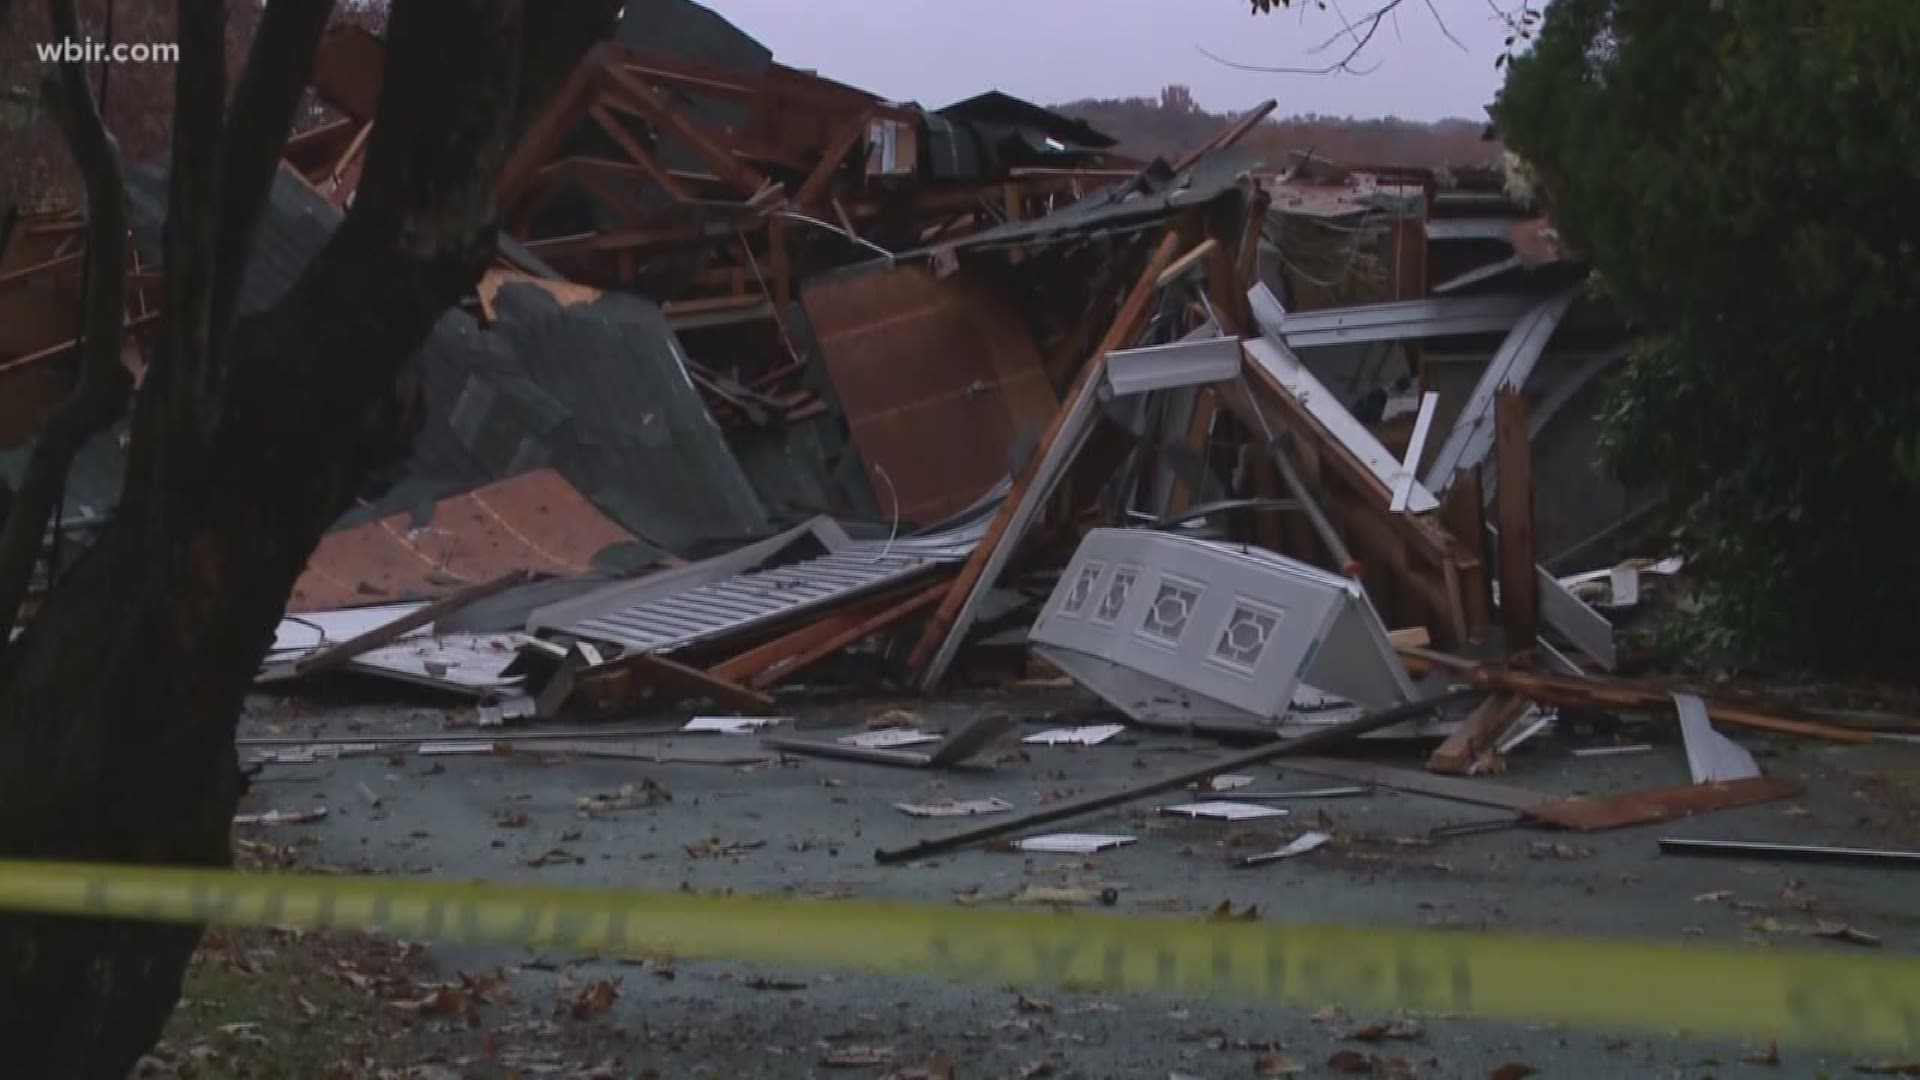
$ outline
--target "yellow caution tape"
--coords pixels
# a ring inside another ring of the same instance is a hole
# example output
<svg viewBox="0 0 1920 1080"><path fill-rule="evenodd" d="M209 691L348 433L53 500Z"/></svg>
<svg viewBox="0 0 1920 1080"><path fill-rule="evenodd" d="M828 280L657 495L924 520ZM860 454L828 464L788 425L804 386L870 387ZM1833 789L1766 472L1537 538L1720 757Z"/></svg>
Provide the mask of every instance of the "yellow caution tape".
<svg viewBox="0 0 1920 1080"><path fill-rule="evenodd" d="M606 954L722 959L1035 985L1237 999L1316 1008L1335 1003L1358 1010L1408 1010L1467 1017L1753 1038L1830 1048L1908 1050L1920 1047L1920 959L1866 953L1846 955L1761 948L1680 947L1614 940L1027 911L385 879L0 861L0 909L242 926L367 931L457 943L490 943Z"/></svg>

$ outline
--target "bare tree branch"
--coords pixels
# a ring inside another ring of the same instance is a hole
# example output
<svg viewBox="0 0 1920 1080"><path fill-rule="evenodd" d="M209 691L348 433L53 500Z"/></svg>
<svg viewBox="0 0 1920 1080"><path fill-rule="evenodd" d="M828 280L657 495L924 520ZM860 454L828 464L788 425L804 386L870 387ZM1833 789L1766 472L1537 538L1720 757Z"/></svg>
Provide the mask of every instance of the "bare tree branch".
<svg viewBox="0 0 1920 1080"><path fill-rule="evenodd" d="M210 306L213 327L230 327L254 232L276 175L294 116L313 70L318 43L334 5L334 0L275 0L265 10L234 92L221 150L220 181L221 207L214 271L215 292ZM215 342L215 365L225 357L225 342Z"/></svg>
<svg viewBox="0 0 1920 1080"><path fill-rule="evenodd" d="M1201 47L1198 51L1214 61L1239 70L1279 74L1325 75L1341 72L1358 75L1369 74L1374 68L1358 69L1353 64L1378 31L1381 24L1407 0L1388 0L1383 5L1356 22L1348 22L1343 18L1343 30L1314 48L1310 53L1321 52L1342 36L1350 36L1353 41L1352 47L1339 59L1319 68L1253 65L1226 59Z"/></svg>
<svg viewBox="0 0 1920 1080"><path fill-rule="evenodd" d="M116 144L106 128L81 63L63 60L55 73L48 76L44 94L54 110L86 186L88 201L85 294L80 349L80 371L73 393L48 417L38 435L27 469L0 528L0 654L20 610L68 469L86 440L109 424L123 409L132 379L121 361L126 281L126 232L123 179ZM48 0L55 39L81 37L74 0Z"/></svg>
<svg viewBox="0 0 1920 1080"><path fill-rule="evenodd" d="M1398 32L1398 11L1408 0L1388 0L1358 20L1349 19L1337 0L1327 0L1322 6L1330 6L1341 22L1341 30L1306 51L1309 56L1317 56L1344 39L1352 43L1339 58L1323 66L1307 67L1256 65L1227 59L1199 46L1199 52L1218 63L1240 70L1279 74L1324 75L1339 73L1366 75L1378 69L1378 63L1363 67L1355 64L1384 22L1392 18ZM1525 28L1530 20L1539 18L1533 11L1538 0L1520 0L1517 11L1504 10L1496 0L1486 1L1517 36L1527 37L1531 34ZM1469 47L1454 34L1433 0L1420 0L1440 32L1461 51L1470 51ZM1294 6L1304 10L1304 4L1294 5L1287 0L1252 0L1253 13L1257 15L1270 12L1276 8Z"/></svg>

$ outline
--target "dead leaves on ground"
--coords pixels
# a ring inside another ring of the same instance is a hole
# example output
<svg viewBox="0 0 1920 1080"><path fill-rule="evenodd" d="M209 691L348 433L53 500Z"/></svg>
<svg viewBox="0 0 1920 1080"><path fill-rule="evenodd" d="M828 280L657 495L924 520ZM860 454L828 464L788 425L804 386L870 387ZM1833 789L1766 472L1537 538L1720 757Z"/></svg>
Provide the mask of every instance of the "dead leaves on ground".
<svg viewBox="0 0 1920 1080"><path fill-rule="evenodd" d="M1385 1080L1413 1080L1417 1074L1412 1063L1402 1058L1380 1056L1353 1050L1340 1050L1332 1053L1325 1065L1338 1074L1385 1078Z"/></svg>
<svg viewBox="0 0 1920 1080"><path fill-rule="evenodd" d="M564 986L561 991L561 999L554 1009L555 1016L564 1015L582 1021L591 1019L607 1011L620 996L617 981L602 979L590 982L574 993Z"/></svg>

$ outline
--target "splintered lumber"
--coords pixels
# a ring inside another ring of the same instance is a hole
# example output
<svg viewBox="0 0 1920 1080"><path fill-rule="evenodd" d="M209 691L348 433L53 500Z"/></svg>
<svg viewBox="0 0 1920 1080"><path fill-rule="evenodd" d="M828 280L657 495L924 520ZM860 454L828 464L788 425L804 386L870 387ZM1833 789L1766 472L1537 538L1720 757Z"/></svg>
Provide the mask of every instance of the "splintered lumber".
<svg viewBox="0 0 1920 1080"><path fill-rule="evenodd" d="M1229 127L1180 159L1175 166L1175 172L1183 172L1191 167L1207 154L1219 150L1229 148L1246 136L1254 127L1277 107L1277 100L1269 99L1260 104Z"/></svg>
<svg viewBox="0 0 1920 1080"><path fill-rule="evenodd" d="M1799 782L1783 778L1757 777L1739 780L1685 785L1670 788L1632 792L1603 798L1574 797L1551 800L1529 808L1525 813L1535 820L1579 831L1592 831L1658 823L1696 814L1745 806L1799 795L1805 788Z"/></svg>
<svg viewBox="0 0 1920 1080"><path fill-rule="evenodd" d="M774 700L768 695L656 654L641 652L627 655L597 666L579 671L574 677L577 693L588 695L603 708L637 697L640 690L650 687L676 691L690 697L707 697L725 706L747 712L762 713L772 708Z"/></svg>
<svg viewBox="0 0 1920 1080"><path fill-rule="evenodd" d="M1170 263L1158 275L1155 280L1156 287L1163 288L1170 284L1206 257L1218 247L1218 241L1209 236L1193 248Z"/></svg>
<svg viewBox="0 0 1920 1080"><path fill-rule="evenodd" d="M1135 341L1146 323L1158 275L1173 257L1180 238L1171 228L1158 244L1122 304L1110 327L1061 399L1063 403L1048 423L978 545L974 548L911 654L910 666L923 670L922 688L937 686L968 627L976 596L991 586L1051 490L1033 490L1074 412L1090 410L1105 367L1105 355Z"/></svg>
<svg viewBox="0 0 1920 1080"><path fill-rule="evenodd" d="M1414 675L1440 668L1466 677L1473 685L1483 690L1515 694L1532 701L1563 707L1597 709L1620 709L1653 713L1673 713L1672 689L1624 680L1573 677L1479 665L1470 660L1424 648L1402 648L1397 651ZM1860 745L1872 741L1872 734L1812 721L1789 718L1731 702L1703 697L1708 715L1717 722Z"/></svg>
<svg viewBox="0 0 1920 1080"><path fill-rule="evenodd" d="M362 654L394 642L407 633L529 580L531 576L526 570L517 570L488 581L472 585L427 604L403 616L348 639L307 654L299 659L270 668L259 676L256 682L275 682L343 666Z"/></svg>
<svg viewBox="0 0 1920 1080"><path fill-rule="evenodd" d="M1470 695L1472 691L1456 690L1436 697L1405 703L1295 738L1274 742L1118 791L1065 801L1026 815L918 843L902 849L876 851L876 860L882 864L907 862L1050 823L1120 806L1163 791L1176 790L1224 772L1239 771L1264 764L1276 758L1323 750L1371 732L1398 724Z"/></svg>
<svg viewBox="0 0 1920 1080"><path fill-rule="evenodd" d="M949 583L943 581L907 594L891 594L828 617L784 635L709 669L709 675L746 683L750 688L763 689L826 657L890 627L937 602L946 592Z"/></svg>
<svg viewBox="0 0 1920 1080"><path fill-rule="evenodd" d="M810 209L817 205L830 186L835 174L855 147L866 134L874 111L870 108L863 111L845 126L826 150L812 172L805 178L793 199L793 203L802 209Z"/></svg>
<svg viewBox="0 0 1920 1080"><path fill-rule="evenodd" d="M1495 453L1500 609L1509 654L1531 654L1538 635L1539 601L1535 555L1532 465L1525 398L1517 388L1502 388L1495 401Z"/></svg>
<svg viewBox="0 0 1920 1080"><path fill-rule="evenodd" d="M692 196L679 180L658 164L651 153L635 139L625 126L603 106L596 104L589 107L588 112L596 125L637 165L657 184L677 201L688 201Z"/></svg>
<svg viewBox="0 0 1920 1080"><path fill-rule="evenodd" d="M738 160L726 149L716 143L677 110L665 102L646 82L613 63L604 63L598 74L610 84L606 88L622 95L646 117L695 153L714 174L746 196L758 194L768 179L754 168Z"/></svg>
<svg viewBox="0 0 1920 1080"><path fill-rule="evenodd" d="M1530 704L1525 698L1510 694L1496 694L1483 701L1430 756L1426 767L1435 773L1464 774L1481 755L1494 747L1500 735L1524 713Z"/></svg>

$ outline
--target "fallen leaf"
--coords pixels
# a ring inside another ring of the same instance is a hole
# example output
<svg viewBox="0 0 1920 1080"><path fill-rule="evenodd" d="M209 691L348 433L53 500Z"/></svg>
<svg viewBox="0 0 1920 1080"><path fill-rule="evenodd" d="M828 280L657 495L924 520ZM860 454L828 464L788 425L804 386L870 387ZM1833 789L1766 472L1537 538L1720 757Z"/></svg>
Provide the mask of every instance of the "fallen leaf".
<svg viewBox="0 0 1920 1080"><path fill-rule="evenodd" d="M1373 1056L1351 1050L1340 1050L1333 1053L1326 1063L1327 1067L1337 1072L1350 1075L1370 1075L1374 1073L1376 1060Z"/></svg>
<svg viewBox="0 0 1920 1080"><path fill-rule="evenodd" d="M1724 901L1731 897L1733 891L1724 889L1698 894L1693 897L1693 903L1715 903Z"/></svg>
<svg viewBox="0 0 1920 1080"><path fill-rule="evenodd" d="M931 1057L925 1065L895 1070L883 1075L879 1080L956 1080L956 1067L953 1057L943 1052L938 1052Z"/></svg>
<svg viewBox="0 0 1920 1080"><path fill-rule="evenodd" d="M1506 1062L1490 1071L1488 1080L1518 1080L1538 1074L1538 1070L1523 1062Z"/></svg>
<svg viewBox="0 0 1920 1080"><path fill-rule="evenodd" d="M1342 1009L1336 1005L1329 1005L1312 1014L1309 1018L1311 1022L1320 1023L1331 1023L1337 1021L1344 1015Z"/></svg>
<svg viewBox="0 0 1920 1080"><path fill-rule="evenodd" d="M1822 920L1817 922L1813 934L1817 936L1868 947L1881 947L1882 941L1878 936L1862 931L1847 924Z"/></svg>
<svg viewBox="0 0 1920 1080"><path fill-rule="evenodd" d="M1270 1077L1295 1075L1304 1071L1304 1067L1289 1058L1276 1047L1269 1049L1256 1060L1254 1067L1255 1076Z"/></svg>
<svg viewBox="0 0 1920 1080"><path fill-rule="evenodd" d="M612 980L596 980L581 989L579 993L563 1000L556 1010L556 1015L563 1013L577 1020L586 1020L607 1011L619 996L617 985Z"/></svg>
<svg viewBox="0 0 1920 1080"><path fill-rule="evenodd" d="M1776 1038L1770 1042L1766 1050L1746 1053L1741 1055L1740 1061L1749 1064L1776 1066L1781 1064L1778 1042Z"/></svg>

